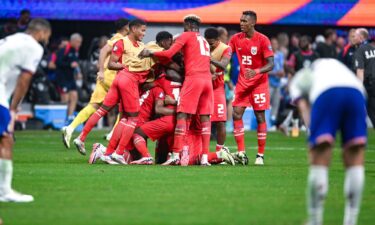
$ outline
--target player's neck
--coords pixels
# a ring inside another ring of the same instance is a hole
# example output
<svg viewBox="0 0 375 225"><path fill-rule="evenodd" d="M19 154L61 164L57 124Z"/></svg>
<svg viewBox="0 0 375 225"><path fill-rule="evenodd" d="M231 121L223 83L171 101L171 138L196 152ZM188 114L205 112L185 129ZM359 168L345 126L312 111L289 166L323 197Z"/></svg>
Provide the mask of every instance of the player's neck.
<svg viewBox="0 0 375 225"><path fill-rule="evenodd" d="M129 40L133 43L137 43L137 41L133 34L129 34L128 36Z"/></svg>
<svg viewBox="0 0 375 225"><path fill-rule="evenodd" d="M251 29L246 33L245 33L247 38L252 38L254 35L256 31L254 30L256 29Z"/></svg>

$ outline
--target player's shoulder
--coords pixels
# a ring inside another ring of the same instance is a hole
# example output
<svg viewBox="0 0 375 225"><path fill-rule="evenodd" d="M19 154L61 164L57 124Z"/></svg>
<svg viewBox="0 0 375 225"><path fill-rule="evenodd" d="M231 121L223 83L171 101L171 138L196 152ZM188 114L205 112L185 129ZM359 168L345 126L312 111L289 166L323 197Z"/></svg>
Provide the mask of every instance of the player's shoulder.
<svg viewBox="0 0 375 225"><path fill-rule="evenodd" d="M263 41L268 40L270 39L264 34L260 32L256 31L255 36L256 34L258 38Z"/></svg>
<svg viewBox="0 0 375 225"><path fill-rule="evenodd" d="M237 32L239 33L234 34L231 39L232 40L237 40L245 38L245 33L241 32Z"/></svg>

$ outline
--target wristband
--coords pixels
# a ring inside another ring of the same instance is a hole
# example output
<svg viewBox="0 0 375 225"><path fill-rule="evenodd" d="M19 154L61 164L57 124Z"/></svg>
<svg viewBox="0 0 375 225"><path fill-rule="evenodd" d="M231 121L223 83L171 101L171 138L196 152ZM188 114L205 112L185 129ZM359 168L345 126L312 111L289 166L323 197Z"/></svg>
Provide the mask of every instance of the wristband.
<svg viewBox="0 0 375 225"><path fill-rule="evenodd" d="M260 74L260 69L256 69L254 70L256 74Z"/></svg>

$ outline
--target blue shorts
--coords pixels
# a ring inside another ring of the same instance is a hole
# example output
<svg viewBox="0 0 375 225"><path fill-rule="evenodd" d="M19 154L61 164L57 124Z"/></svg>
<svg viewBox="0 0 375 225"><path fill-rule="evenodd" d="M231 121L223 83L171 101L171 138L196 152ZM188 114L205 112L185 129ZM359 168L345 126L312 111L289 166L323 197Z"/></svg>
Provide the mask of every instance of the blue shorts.
<svg viewBox="0 0 375 225"><path fill-rule="evenodd" d="M8 133L8 126L10 122L11 119L9 110L3 106L1 104L0 107L0 137L4 135L6 133Z"/></svg>
<svg viewBox="0 0 375 225"><path fill-rule="evenodd" d="M367 141L366 108L366 101L364 96L359 90L352 88L333 88L322 93L316 100L312 106L309 143L312 148L322 143L327 142L332 144L334 143L337 129L341 131L342 139L342 144L345 149L353 145L365 145Z"/></svg>
<svg viewBox="0 0 375 225"><path fill-rule="evenodd" d="M76 82L73 78L73 80L69 80L69 81L67 80L61 81L58 83L60 94L64 93L68 93L68 92L77 90L77 87Z"/></svg>

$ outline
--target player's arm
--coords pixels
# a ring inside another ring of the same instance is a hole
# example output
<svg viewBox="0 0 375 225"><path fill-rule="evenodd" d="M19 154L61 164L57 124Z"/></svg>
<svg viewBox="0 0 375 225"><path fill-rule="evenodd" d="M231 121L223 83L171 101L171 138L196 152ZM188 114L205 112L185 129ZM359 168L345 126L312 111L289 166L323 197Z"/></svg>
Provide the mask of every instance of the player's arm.
<svg viewBox="0 0 375 225"><path fill-rule="evenodd" d="M104 81L104 66L105 60L111 53L112 48L108 43L102 48L101 48L98 61L98 68L99 70L97 74L97 79L101 81Z"/></svg>
<svg viewBox="0 0 375 225"><path fill-rule="evenodd" d="M179 73L172 69L167 69L166 72L166 78L171 81L178 82L182 83L183 82L183 78Z"/></svg>
<svg viewBox="0 0 375 225"><path fill-rule="evenodd" d="M302 98L297 101L297 105L299 110L299 112L303 120L306 127L309 127L310 125L310 105L307 100L308 99Z"/></svg>
<svg viewBox="0 0 375 225"><path fill-rule="evenodd" d="M168 95L166 95L164 101L164 105L168 105L177 106L177 102L178 104L177 100L176 100L172 97Z"/></svg>
<svg viewBox="0 0 375 225"><path fill-rule="evenodd" d="M217 67L223 70L225 70L230 62L231 56L231 50L228 48L223 55L223 56L220 61L214 60L212 57L210 63Z"/></svg>
<svg viewBox="0 0 375 225"><path fill-rule="evenodd" d="M32 73L24 70L18 78L16 87L14 91L10 107L11 112L12 111L17 111L18 106L27 92L31 81L32 79Z"/></svg>
<svg viewBox="0 0 375 225"><path fill-rule="evenodd" d="M364 81L364 60L365 62L363 51L361 47L357 50L355 54L355 60L356 74L359 80L362 82Z"/></svg>
<svg viewBox="0 0 375 225"><path fill-rule="evenodd" d="M155 57L159 59L159 60L168 59L166 60L171 60L174 55L182 49L188 38L188 36L184 34L183 34L179 36L174 43L168 50L156 52L153 52L147 49L145 49L137 56L141 58L150 57Z"/></svg>
<svg viewBox="0 0 375 225"><path fill-rule="evenodd" d="M164 106L164 101L160 99L157 99L155 103L155 113L161 115L166 116L170 115L174 115L175 114L175 110L173 109L168 108Z"/></svg>
<svg viewBox="0 0 375 225"><path fill-rule="evenodd" d="M274 66L274 58L275 57L271 56L267 58L266 57L267 62L268 63L264 66L260 68L254 69L247 68L245 72L245 77L248 79L253 78L255 75L260 74L268 73L270 70L271 72Z"/></svg>
<svg viewBox="0 0 375 225"><path fill-rule="evenodd" d="M359 80L362 82L364 81L364 69L357 69L356 72L356 74Z"/></svg>
<svg viewBox="0 0 375 225"><path fill-rule="evenodd" d="M120 62L119 62L122 55L124 53L123 40L120 40L116 42L113 47L112 50L109 60L108 65L108 69L118 71L123 69L126 67Z"/></svg>

